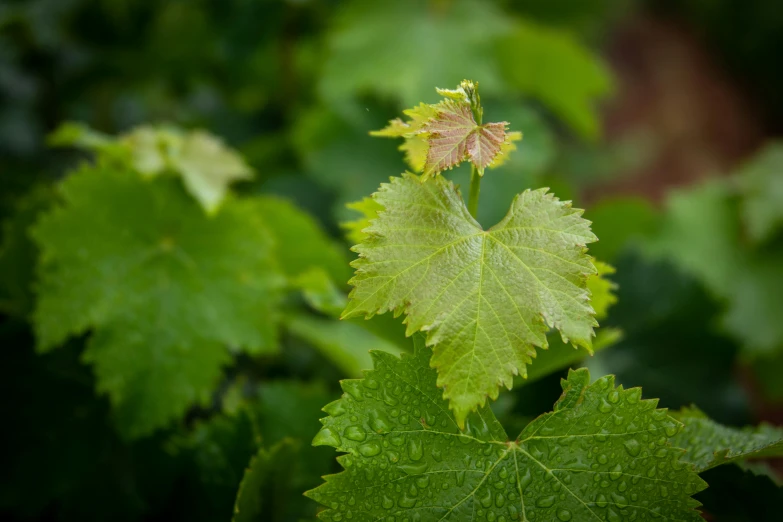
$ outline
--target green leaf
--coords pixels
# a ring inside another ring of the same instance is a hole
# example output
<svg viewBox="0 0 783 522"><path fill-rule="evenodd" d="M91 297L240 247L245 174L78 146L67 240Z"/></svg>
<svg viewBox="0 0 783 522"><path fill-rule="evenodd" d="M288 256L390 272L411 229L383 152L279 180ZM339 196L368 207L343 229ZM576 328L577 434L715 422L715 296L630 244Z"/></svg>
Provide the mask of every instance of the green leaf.
<svg viewBox="0 0 783 522"><path fill-rule="evenodd" d="M591 251L595 257L612 262L629 245L652 236L660 224L661 218L648 200L641 197L625 197L610 198L602 200L589 209L591 228L600 241L591 247Z"/></svg>
<svg viewBox="0 0 783 522"><path fill-rule="evenodd" d="M312 444L332 446L347 454L337 458L346 471L325 477L325 483L305 494L329 508L318 515L324 520L376 520L388 517L417 519L423 521L483 519L530 520L593 520L616 521L660 517L672 520L701 520L694 508L699 504L689 497L706 486L688 465L678 461L683 452L667 443L682 425L656 408L656 400L641 400L641 389L615 389L611 375L590 384L587 370L572 371L562 383L564 392L552 411L531 422L514 441L509 439L487 405L470 415L462 432L436 386L436 372L428 366L429 350L417 341L415 354L398 358L374 351L375 368L364 379L342 381L343 397L323 408L329 414Z"/></svg>
<svg viewBox="0 0 783 522"><path fill-rule="evenodd" d="M295 287L301 290L305 302L316 311L332 316L339 317L347 302L346 295L337 288L325 270L319 267L314 267L294 278L291 282Z"/></svg>
<svg viewBox="0 0 783 522"><path fill-rule="evenodd" d="M166 176L146 181L127 169L105 166L85 167L69 176L61 185L62 203L41 218L31 233L41 252L37 304L33 317L39 350L54 348L70 336L93 331L84 358L94 365L100 391L109 394L123 432L130 437L146 434L182 415L191 404L205 401L220 375L220 367L229 361L228 346L256 353L275 350L275 318L281 280L272 258L272 242L259 209L263 200L228 200L214 216L207 216L193 199L184 192L177 181Z"/></svg>
<svg viewBox="0 0 783 522"><path fill-rule="evenodd" d="M738 180L743 196L741 204L741 211L751 239L757 242L765 241L777 230L783 225L783 145L779 143L772 143L759 153L746 165L738 172Z"/></svg>
<svg viewBox="0 0 783 522"><path fill-rule="evenodd" d="M525 21L517 20L511 34L502 38L498 45L498 61L508 83L515 88L540 100L581 135L590 138L596 138L600 133L600 122L595 103L612 91L612 79L608 70L595 55L581 45L566 31L538 25Z"/></svg>
<svg viewBox="0 0 783 522"><path fill-rule="evenodd" d="M286 326L292 334L307 341L321 352L348 376L360 376L362 371L372 367L369 350L379 350L398 355L403 352L398 346L377 336L359 325L348 322L323 319L305 315L291 315L286 320Z"/></svg>
<svg viewBox="0 0 783 522"><path fill-rule="evenodd" d="M383 313L387 311L406 312L407 335L419 330L428 332L427 343L435 348L432 365L439 370L439 384L461 424L469 411L484 403L487 396L496 399L499 385L511 386L513 374L525 374L525 365L531 363L535 346L546 347L546 331L551 327L559 329L565 341L589 349L595 323L585 279L596 271L583 246L595 240L580 212L542 190L520 193L504 220L486 231L470 216L457 189L441 176L424 183L410 173L383 186L373 197L385 209L366 231L369 237L355 248L360 257L352 265L357 269L345 317Z"/></svg>
<svg viewBox="0 0 783 522"><path fill-rule="evenodd" d="M618 286L604 276L614 274L616 270L611 265L598 261L594 261L594 265L597 271L587 279L587 287L591 295L591 304L595 312L596 319L602 319L606 317L608 313L608 309L617 302L617 298L614 292Z"/></svg>
<svg viewBox="0 0 783 522"><path fill-rule="evenodd" d="M479 125L475 120L469 97L464 89L477 87L466 80L455 90L436 89L440 95L449 96L439 103L434 105L421 104L404 112L410 119L407 123L399 119L392 120L386 128L371 133L371 135L385 137L403 137L407 140L401 148L406 154L406 160L415 171L423 171L425 179L447 169L452 169L464 161L471 161L481 176L486 167L500 165L508 158L508 154L516 148L514 142L522 139L521 132L506 133L508 122L490 123Z"/></svg>
<svg viewBox="0 0 783 522"><path fill-rule="evenodd" d="M350 276L345 248L340 246L327 235L315 219L286 200L271 196L260 196L258 208L264 221L274 235L276 245L275 252L280 266L289 277L295 278L310 270L319 268L325 271L334 282L343 286Z"/></svg>
<svg viewBox="0 0 783 522"><path fill-rule="evenodd" d="M263 519L268 519L281 510L277 504L281 501L281 493L286 491L289 478L290 463L296 456L297 445L290 439L285 439L268 449L263 448L252 458L240 484L235 503L232 522L253 522Z"/></svg>
<svg viewBox="0 0 783 522"><path fill-rule="evenodd" d="M403 106L411 106L431 97L431 85L454 85L466 77L479 79L485 94L498 94L507 90L492 54L496 40L510 29L508 17L493 3L470 0L458 0L433 4L412 0L370 3L353 0L342 5L327 38L328 57L325 64L319 90L327 100L340 100L369 90L384 97L402 101Z"/></svg>
<svg viewBox="0 0 783 522"><path fill-rule="evenodd" d="M376 219L379 211L383 210L383 206L374 199L370 197L366 197L359 201L347 204L346 207L352 210L359 212L362 216L350 221L341 222L341 227L345 230L346 236L351 243L357 244L363 241L366 237L364 230L370 226L372 220Z"/></svg>
<svg viewBox="0 0 783 522"><path fill-rule="evenodd" d="M671 414L686 427L675 437L674 444L687 450L682 460L692 463L699 472L727 463L749 459L771 457L783 457L783 429L765 424L756 427L736 428L724 426L709 419L705 414L695 407L690 407Z"/></svg>
<svg viewBox="0 0 783 522"><path fill-rule="evenodd" d="M35 266L38 255L37 248L29 236L29 229L41 213L51 205L53 200L53 190L45 186L37 186L15 202L14 213L6 220L0 224L0 269L0 312L22 318L27 318L34 306L33 283Z"/></svg>

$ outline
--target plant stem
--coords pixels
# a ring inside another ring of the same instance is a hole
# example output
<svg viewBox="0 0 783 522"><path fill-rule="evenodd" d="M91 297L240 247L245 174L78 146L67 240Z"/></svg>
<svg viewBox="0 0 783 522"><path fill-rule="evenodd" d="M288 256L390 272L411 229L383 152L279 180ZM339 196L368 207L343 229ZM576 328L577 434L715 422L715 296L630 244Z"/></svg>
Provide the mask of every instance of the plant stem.
<svg viewBox="0 0 783 522"><path fill-rule="evenodd" d="M481 178L476 167L471 162L471 176L468 209L471 215L475 219L477 219L478 204L479 200Z"/></svg>

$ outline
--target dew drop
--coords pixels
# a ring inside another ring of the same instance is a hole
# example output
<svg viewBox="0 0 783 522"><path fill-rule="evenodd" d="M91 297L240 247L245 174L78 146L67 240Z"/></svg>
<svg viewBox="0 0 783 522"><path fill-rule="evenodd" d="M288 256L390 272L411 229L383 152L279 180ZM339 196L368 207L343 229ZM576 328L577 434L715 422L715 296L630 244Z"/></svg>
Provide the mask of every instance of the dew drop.
<svg viewBox="0 0 783 522"><path fill-rule="evenodd" d="M360 445L358 449L360 454L365 457L373 457L381 453L381 446L374 442L371 442Z"/></svg>
<svg viewBox="0 0 783 522"><path fill-rule="evenodd" d="M342 441L339 435L335 431L330 428L324 427L317 433L312 442L312 446L331 446L336 447L340 445Z"/></svg>
<svg viewBox="0 0 783 522"><path fill-rule="evenodd" d="M570 511L566 509L562 509L558 511L557 515L558 519L564 522L566 522L572 519L572 515Z"/></svg>
<svg viewBox="0 0 783 522"><path fill-rule="evenodd" d="M338 417L342 415L347 411L344 404L344 401L340 400L336 400L326 405L322 410L334 417Z"/></svg>
<svg viewBox="0 0 783 522"><path fill-rule="evenodd" d="M536 502L536 507L547 508L553 506L556 500L556 496L550 495L552 496L547 496L538 498Z"/></svg>
<svg viewBox="0 0 783 522"><path fill-rule="evenodd" d="M360 442L366 440L366 433L364 429L360 426L350 426L345 429L344 434L345 437L350 440Z"/></svg>
<svg viewBox="0 0 783 522"><path fill-rule="evenodd" d="M360 380L341 380L341 386L344 391L355 400L358 402L364 401L364 395L362 390L360 386Z"/></svg>
<svg viewBox="0 0 783 522"><path fill-rule="evenodd" d="M423 457L423 445L421 441L413 438L410 438L408 445L408 454L411 460L418 461Z"/></svg>
<svg viewBox="0 0 783 522"><path fill-rule="evenodd" d="M628 453L633 457L635 457L639 455L641 448L641 444L635 439L631 439L624 442L624 446Z"/></svg>
<svg viewBox="0 0 783 522"><path fill-rule="evenodd" d="M505 504L506 499L502 493L498 493L495 498L495 505L499 508L503 507Z"/></svg>
<svg viewBox="0 0 783 522"><path fill-rule="evenodd" d="M383 497L382 504L383 508L387 509L391 509L394 505L394 501L390 498L384 495Z"/></svg>

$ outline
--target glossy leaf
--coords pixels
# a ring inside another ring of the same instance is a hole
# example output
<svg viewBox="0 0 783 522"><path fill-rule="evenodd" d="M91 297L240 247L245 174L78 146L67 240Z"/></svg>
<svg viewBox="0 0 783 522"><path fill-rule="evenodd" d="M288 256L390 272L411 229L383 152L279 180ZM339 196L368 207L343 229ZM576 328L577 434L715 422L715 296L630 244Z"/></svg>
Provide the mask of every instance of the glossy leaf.
<svg viewBox="0 0 783 522"><path fill-rule="evenodd" d="M327 476L324 484L306 494L328 508L318 515L324 520L375 520L388 517L417 519L423 521L481 519L582 521L589 520L615 521L656 517L695 522L701 519L690 496L706 487L693 470L679 459L684 452L670 445L669 440L682 426L656 407L657 400L641 400L641 390L616 388L610 375L590 384L587 370L572 371L563 383L563 394L551 411L532 421L515 440L510 440L487 406L470 415L463 432L440 395L434 370L428 367L429 350L419 341L414 355L403 355L401 359L384 353L374 353L375 368L361 380L342 381L343 397L323 408L329 415L312 443L331 446L347 454L337 458L345 470L339 474Z"/></svg>

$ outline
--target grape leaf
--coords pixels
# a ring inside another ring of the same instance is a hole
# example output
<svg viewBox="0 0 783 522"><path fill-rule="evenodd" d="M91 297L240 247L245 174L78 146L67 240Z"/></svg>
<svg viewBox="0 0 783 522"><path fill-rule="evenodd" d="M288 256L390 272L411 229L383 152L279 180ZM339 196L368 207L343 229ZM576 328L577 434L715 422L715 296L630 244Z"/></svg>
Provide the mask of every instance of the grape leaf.
<svg viewBox="0 0 783 522"><path fill-rule="evenodd" d="M428 332L427 344L435 347L432 365L439 370L438 382L461 424L469 411L485 402L487 395L496 399L499 385L511 386L513 374L523 374L535 353L534 346L546 347L546 331L551 327L559 329L564 339L589 350L595 324L586 286L587 277L596 271L583 245L595 240L580 212L542 190L524 192L517 197L505 219L486 231L471 217L454 185L441 177L424 182L409 173L386 184L372 197L385 208L365 231L369 237L355 248L360 257L352 264L356 269L350 301L342 317L368 316L392 310L407 313L407 334L420 330Z"/></svg>
<svg viewBox="0 0 783 522"><path fill-rule="evenodd" d="M682 460L693 463L699 472L730 462L736 462L746 459L773 457L783 457L783 429L764 424L757 427L736 428L724 426L709 419L706 414L693 406L673 413L672 416L684 424L684 428L674 439L674 445L688 449Z"/></svg>
<svg viewBox="0 0 783 522"><path fill-rule="evenodd" d="M319 267L313 267L291 280L291 284L300 290L305 301L310 307L319 312L332 316L339 317L347 302L346 295L336 287L332 279L326 271Z"/></svg>
<svg viewBox="0 0 783 522"><path fill-rule="evenodd" d="M361 1L351 1L343 4L327 38L328 55L319 87L321 94L334 103L356 94L372 91L384 97L402 101L404 106L411 106L431 96L431 86L456 84L465 77L479 78L485 94L498 94L507 90L493 56L495 42L511 28L508 18L492 3L473 0L461 0L433 5L415 0L398 0L393 2L368 3Z"/></svg>
<svg viewBox="0 0 783 522"><path fill-rule="evenodd" d="M422 342L416 342L415 354L398 357L374 351L375 370L368 372L363 380L342 380L343 397L323 408L329 414L312 444L332 446L346 454L337 458L345 470L339 474L327 476L323 485L305 494L329 508L318 515L324 520L377 520L389 517L422 520L591 520L618 521L661 517L665 520L701 520L694 508L699 504L689 497L706 486L689 466L679 461L683 451L667 443L682 425L656 408L656 400L641 400L641 389L615 389L611 375L590 384L588 370L571 371L553 411L532 421L514 441L509 439L487 405L470 415L462 432L436 387L436 372L428 366L429 351Z"/></svg>
<svg viewBox="0 0 783 522"><path fill-rule="evenodd" d="M81 123L65 123L50 136L49 143L58 146L70 145L98 152L105 157L128 163L141 174L151 177L170 171L180 175L189 193L209 212L214 212L225 197L231 184L240 180L252 179L254 173L237 153L224 145L220 139L202 130L185 132L171 126L141 126L115 139L94 131Z"/></svg>
<svg viewBox="0 0 783 522"><path fill-rule="evenodd" d="M608 309L617 302L617 298L614 292L618 286L604 276L616 273L614 267L606 263L599 261L595 261L594 264L597 272L587 278L587 287L591 295L591 304L595 312L596 319L602 319L606 317L608 313Z"/></svg>
<svg viewBox="0 0 783 522"><path fill-rule="evenodd" d="M312 269L317 268L324 270L335 283L343 286L351 274L347 267L347 257L342 248L325 233L315 219L286 200L271 196L261 196L258 208L264 221L275 237L275 252L281 268L289 277L297 277Z"/></svg>
<svg viewBox="0 0 783 522"><path fill-rule="evenodd" d="M289 479L290 461L295 457L296 445L291 439L285 439L270 448L261 448L251 460L239 486L235 503L232 522L250 522L272 517L276 513L280 511L281 493L286 491Z"/></svg>
<svg viewBox="0 0 783 522"><path fill-rule="evenodd" d="M445 100L433 105L422 104L404 112L410 119L406 122L399 119L392 120L386 128L370 133L374 136L387 137L403 137L406 141L400 148L406 152L406 160L415 171L423 171L425 178L454 167L467 160L472 161L481 176L487 167L502 164L516 147L514 143L522 138L520 132L506 133L507 122L490 123L479 125L475 120L469 96L465 89L475 90L477 85L465 79L456 90L436 89L440 95L448 96Z"/></svg>
<svg viewBox="0 0 783 522"><path fill-rule="evenodd" d="M366 197L361 200L356 202L349 203L345 206L352 210L359 212L361 216L349 221L342 222L341 226L345 232L347 238L352 244L357 244L363 241L366 236L364 230L370 226L372 220L376 219L379 211L383 210L383 206L374 199L370 197Z"/></svg>
<svg viewBox="0 0 783 522"><path fill-rule="evenodd" d="M576 131L587 138L596 138L600 132L599 119L595 105L596 101L610 92L612 88L612 80L608 69L593 54L573 39L567 31L538 25L527 21L517 20L512 31L501 38L498 47L498 61L508 83L517 89L539 99L557 115L567 122Z"/></svg>
<svg viewBox="0 0 783 522"><path fill-rule="evenodd" d="M737 177L743 196L741 204L741 211L751 239L757 242L761 242L769 238L783 223L783 146L779 143L774 143L769 145L742 168Z"/></svg>
<svg viewBox="0 0 783 522"><path fill-rule="evenodd" d="M320 351L340 369L346 376L359 376L363 370L371 367L371 361L368 350L379 350L398 355L403 352L400 348L391 342L377 336L359 325L348 322L318 318L301 314L289 316L286 320L286 326L293 335L307 341Z"/></svg>
<svg viewBox="0 0 783 522"><path fill-rule="evenodd" d="M53 349L68 337L93 331L84 358L94 364L99 390L109 394L122 431L130 437L146 434L183 414L191 404L205 400L220 374L220 367L230 359L226 345L254 353L275 350L275 311L282 282L272 258L272 241L258 208L264 202L254 199L228 200L214 216L208 216L182 189L177 180L165 176L145 181L136 173L117 166L86 167L68 176L60 186L63 202L41 218L31 232L41 252L37 304L33 317L39 350Z"/></svg>

